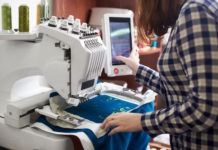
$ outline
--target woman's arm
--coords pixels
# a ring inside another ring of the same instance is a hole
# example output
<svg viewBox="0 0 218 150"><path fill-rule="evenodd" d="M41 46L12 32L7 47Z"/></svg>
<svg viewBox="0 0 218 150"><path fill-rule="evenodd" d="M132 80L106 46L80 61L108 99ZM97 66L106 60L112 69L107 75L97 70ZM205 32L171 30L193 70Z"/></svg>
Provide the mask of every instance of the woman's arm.
<svg viewBox="0 0 218 150"><path fill-rule="evenodd" d="M147 134L154 135L160 134L162 133L179 134L187 132L201 132L214 126L218 121L218 93L217 95L218 87L218 38L217 15L211 15L204 6L195 3L191 3L185 8L182 16L180 16L177 31L177 35L178 53L184 66L185 71L189 80L189 95L183 102L172 105L167 108L153 112L146 113L141 116L141 127L138 123L140 118L138 114L133 114L126 118L127 112L126 115L118 115L114 118L110 116L106 119L102 125L103 129L107 129L111 126L117 126L111 131L113 134L119 132L136 131L140 130L142 125ZM129 120L125 123L124 118ZM147 76L147 70L146 72L144 76ZM133 131L129 128L135 129Z"/></svg>
<svg viewBox="0 0 218 150"><path fill-rule="evenodd" d="M185 98L182 103L177 103L165 109L160 110L153 112L144 114L141 119L143 128L148 134L158 134L162 133L179 134L192 131L201 132L214 126L218 121L218 93L217 95L218 87L218 34L217 17L218 17L215 13L211 13L206 7L201 4L195 3L190 3L183 11L181 16L180 16L176 30L177 52L181 62L184 67L184 71L186 74L189 81L189 93L186 100Z"/></svg>

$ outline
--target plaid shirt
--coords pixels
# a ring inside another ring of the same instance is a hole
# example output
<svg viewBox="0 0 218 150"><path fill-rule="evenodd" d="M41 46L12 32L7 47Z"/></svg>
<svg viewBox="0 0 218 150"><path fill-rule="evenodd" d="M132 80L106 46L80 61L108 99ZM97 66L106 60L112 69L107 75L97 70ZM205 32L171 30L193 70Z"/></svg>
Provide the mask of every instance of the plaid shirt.
<svg viewBox="0 0 218 150"><path fill-rule="evenodd" d="M142 116L141 121L144 131L153 136L164 133L169 133L171 136L171 147L174 149L188 149L205 150L218 149L218 0L188 0L181 9L179 16L170 36L169 41L166 47L163 51L158 61L158 72L155 71L145 66L140 65L136 75L136 82L143 84L156 92L165 96L168 107L153 112L147 113Z"/></svg>

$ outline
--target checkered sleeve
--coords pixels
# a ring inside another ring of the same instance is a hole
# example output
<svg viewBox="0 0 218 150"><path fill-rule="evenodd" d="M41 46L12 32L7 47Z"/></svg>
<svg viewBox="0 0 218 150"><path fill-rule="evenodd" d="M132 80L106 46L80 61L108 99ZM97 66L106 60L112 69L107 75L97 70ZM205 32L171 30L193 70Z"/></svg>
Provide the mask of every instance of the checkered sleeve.
<svg viewBox="0 0 218 150"><path fill-rule="evenodd" d="M162 84L160 79L159 77L159 73L156 71L146 66L140 65L137 71L135 79L136 82L147 87L147 88L151 89L157 93L159 94L164 93L164 88L162 88Z"/></svg>
<svg viewBox="0 0 218 150"><path fill-rule="evenodd" d="M184 67L184 71L189 82L189 93L186 99L181 102L178 102L172 105L167 108L144 114L141 119L141 122L144 130L150 135L154 135L162 133L179 134L192 131L201 132L213 126L218 120L218 50L218 23L217 14L212 13L205 7L196 3L191 3L183 9L180 15L176 26L174 30L176 32L172 35L176 38L177 52L178 58ZM177 101L172 99L168 101Z"/></svg>

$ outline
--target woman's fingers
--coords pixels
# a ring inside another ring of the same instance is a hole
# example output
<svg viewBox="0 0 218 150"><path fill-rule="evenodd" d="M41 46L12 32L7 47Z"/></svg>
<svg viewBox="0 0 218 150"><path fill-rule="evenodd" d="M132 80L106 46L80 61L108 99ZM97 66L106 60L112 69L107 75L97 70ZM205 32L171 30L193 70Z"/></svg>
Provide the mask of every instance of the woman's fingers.
<svg viewBox="0 0 218 150"><path fill-rule="evenodd" d="M107 131L108 131L110 127L118 126L119 124L116 120L112 120L108 122L105 126L104 130Z"/></svg>
<svg viewBox="0 0 218 150"><path fill-rule="evenodd" d="M106 118L101 125L101 128L105 130L105 127L108 121L108 118Z"/></svg>
<svg viewBox="0 0 218 150"><path fill-rule="evenodd" d="M132 113L125 112L121 113L116 113L111 115L105 119L101 126L102 129L106 131L111 127L116 127L108 134L111 135L112 135L119 132L135 132L140 131L142 130L141 119L142 114L138 113Z"/></svg>
<svg viewBox="0 0 218 150"><path fill-rule="evenodd" d="M122 131L122 128L121 127L117 127L113 129L113 131L112 129L108 135L111 136Z"/></svg>
<svg viewBox="0 0 218 150"><path fill-rule="evenodd" d="M120 120L116 118L122 113L117 113L113 114L106 118L102 124L101 127L103 129L106 131L108 131L110 127L117 127L113 129L109 134L109 136L113 135L114 134L122 131L122 128L119 126L121 125L119 121Z"/></svg>
<svg viewBox="0 0 218 150"><path fill-rule="evenodd" d="M137 51L134 49L133 49L129 57L128 58L126 57L120 56L116 56L116 59L121 61L125 63L133 72L134 76L136 73L139 65L140 59L139 61L139 56L138 51Z"/></svg>
<svg viewBox="0 0 218 150"><path fill-rule="evenodd" d="M130 54L130 56L134 55L138 55L138 50L137 52L134 48Z"/></svg>
<svg viewBox="0 0 218 150"><path fill-rule="evenodd" d="M125 63L127 63L128 59L128 58L121 56L116 56L116 59L121 61Z"/></svg>
<svg viewBox="0 0 218 150"><path fill-rule="evenodd" d="M105 119L102 124L101 127L103 129L106 131L113 125L115 124L111 121L115 120L115 118L118 114L119 113L115 113L113 114L112 114ZM111 122L112 122L112 123L111 124Z"/></svg>

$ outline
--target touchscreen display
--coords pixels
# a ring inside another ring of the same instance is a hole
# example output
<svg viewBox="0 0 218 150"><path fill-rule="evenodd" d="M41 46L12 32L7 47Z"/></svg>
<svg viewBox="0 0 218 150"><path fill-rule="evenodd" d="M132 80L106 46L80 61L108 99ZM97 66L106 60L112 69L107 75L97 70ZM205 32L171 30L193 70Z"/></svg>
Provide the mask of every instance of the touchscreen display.
<svg viewBox="0 0 218 150"><path fill-rule="evenodd" d="M128 57L130 54L132 48L131 29L130 22L130 18L110 18L110 33L111 45L112 61L112 65L120 65L124 64L123 62L116 60L115 56L123 56Z"/></svg>

